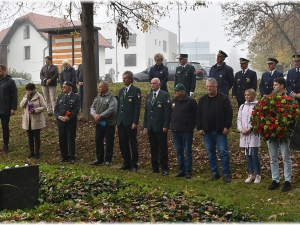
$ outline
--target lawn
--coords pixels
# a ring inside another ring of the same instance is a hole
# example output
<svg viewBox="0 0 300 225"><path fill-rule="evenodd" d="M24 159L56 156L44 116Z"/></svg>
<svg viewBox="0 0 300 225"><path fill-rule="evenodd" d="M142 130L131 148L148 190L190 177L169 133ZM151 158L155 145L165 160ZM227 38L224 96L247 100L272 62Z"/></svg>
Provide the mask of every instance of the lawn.
<svg viewBox="0 0 300 225"><path fill-rule="evenodd" d="M264 140L260 149L262 172L262 182L258 184L247 184L243 182L247 177L246 161L243 149L239 148L239 135L236 131L237 103L233 100L234 118L229 138L232 172L232 182L226 185L221 179L213 182L209 181L210 173L208 161L202 139L195 130L193 152L193 170L192 179L174 177L177 172L177 160L170 132L169 136L169 158L170 174L164 177L159 174L151 174L150 153L147 135L142 132L145 97L150 88L148 83L135 83L142 91L142 106L138 136L139 146L139 168L137 173L117 170L122 164L122 159L119 149L118 139L116 134L113 162L111 167L101 166L88 166L89 162L95 160L94 126L93 122L84 122L79 114L76 141L76 161L75 165L57 163L60 158L56 122L54 117L47 117L47 126L41 133L41 159L26 159L29 152L27 141L26 131L21 128L21 117L22 111L19 107L16 115L11 118L10 127L11 133L10 154L0 154L0 167L29 164L39 164L41 185L40 192L40 206L31 210L5 211L0 212L0 221L37 222L44 221L49 222L86 221L128 222L207 221L226 222L230 221L299 222L300 193L300 173L298 164L300 156L299 152L292 150L293 172L292 182L293 190L282 194L280 190L283 184L283 165L280 156L280 172L282 177L280 189L272 191L266 190L271 181L271 177L268 152ZM197 100L205 93L205 81L197 81L195 96ZM111 91L116 94L123 85L121 83L111 84ZM19 103L25 93L24 86L19 86ZM169 90L172 90L173 82L169 82ZM41 88L37 85L37 90L41 93ZM0 137L2 142L2 131Z"/></svg>

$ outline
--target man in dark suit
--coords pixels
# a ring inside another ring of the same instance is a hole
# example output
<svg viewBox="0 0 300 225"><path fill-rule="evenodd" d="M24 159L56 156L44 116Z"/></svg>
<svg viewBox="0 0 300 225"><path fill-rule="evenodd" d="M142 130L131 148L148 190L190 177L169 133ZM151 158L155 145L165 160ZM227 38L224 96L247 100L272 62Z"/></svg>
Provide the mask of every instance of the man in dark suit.
<svg viewBox="0 0 300 225"><path fill-rule="evenodd" d="M294 60L294 64L295 68L290 69L288 72L286 81L287 83L287 87L286 87L288 94L294 98L300 103L300 55L297 54L292 56Z"/></svg>
<svg viewBox="0 0 300 225"><path fill-rule="evenodd" d="M119 92L119 98L117 112L117 119L118 131L120 150L124 161L122 166L118 169L123 170L127 170L131 169L131 171L136 172L138 167L138 152L137 131L137 127L139 123L140 110L141 106L141 90L133 85L133 73L130 71L125 71L123 74L123 82L125 87L121 88ZM130 145L131 147L131 153L130 150Z"/></svg>
<svg viewBox="0 0 300 225"><path fill-rule="evenodd" d="M260 83L259 87L261 96L263 96L271 94L273 90L273 86L274 80L275 79L278 77L283 77L283 73L276 70L276 65L278 62L278 60L274 58L268 58L267 64L268 64L269 71L266 72L262 74L261 82Z"/></svg>
<svg viewBox="0 0 300 225"><path fill-rule="evenodd" d="M249 69L248 70L248 66L249 60L244 58L240 58L240 62L241 68L242 70L236 73L232 90L232 97L237 100L238 106L238 108L243 104L245 103L245 98L244 94L245 90L252 88L252 89L256 90L257 88L257 76L256 72Z"/></svg>
<svg viewBox="0 0 300 225"><path fill-rule="evenodd" d="M152 91L146 98L145 110L144 119L144 132L148 131L148 135L150 144L151 155L152 173L159 173L159 166L161 166L163 176L168 175L169 168L168 167L168 155L167 134L169 127L170 123L171 111L170 97L168 93L160 90L160 80L157 78L153 78L151 81L151 87Z"/></svg>
<svg viewBox="0 0 300 225"><path fill-rule="evenodd" d="M194 93L196 84L196 80L195 67L191 65L187 64L188 55L186 54L180 54L179 59L180 67L179 65L176 69L175 76L174 87L179 83L183 84L185 86L186 92L188 96L192 97Z"/></svg>
<svg viewBox="0 0 300 225"><path fill-rule="evenodd" d="M57 118L57 122L59 137L59 141L61 156L60 162L64 162L69 160L69 164L74 164L75 160L75 142L77 122L77 116L80 108L79 95L72 92L73 85L70 81L65 81L62 87L62 93L58 96L56 104L54 110L55 117Z"/></svg>

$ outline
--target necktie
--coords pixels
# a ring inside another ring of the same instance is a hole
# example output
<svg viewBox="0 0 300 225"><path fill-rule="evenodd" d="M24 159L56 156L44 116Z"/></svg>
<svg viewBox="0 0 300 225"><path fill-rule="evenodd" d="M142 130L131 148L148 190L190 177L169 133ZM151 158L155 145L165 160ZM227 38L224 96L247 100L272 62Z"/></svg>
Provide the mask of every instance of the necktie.
<svg viewBox="0 0 300 225"><path fill-rule="evenodd" d="M244 69L242 72L243 76L245 73Z"/></svg>
<svg viewBox="0 0 300 225"><path fill-rule="evenodd" d="M156 91L153 95L152 99L151 104L154 105L156 97Z"/></svg>
<svg viewBox="0 0 300 225"><path fill-rule="evenodd" d="M126 87L124 91L123 99L125 99L126 95L128 91Z"/></svg>
<svg viewBox="0 0 300 225"><path fill-rule="evenodd" d="M271 71L269 77L271 77L272 76L272 72Z"/></svg>
<svg viewBox="0 0 300 225"><path fill-rule="evenodd" d="M296 72L299 72L299 68L296 68Z"/></svg>

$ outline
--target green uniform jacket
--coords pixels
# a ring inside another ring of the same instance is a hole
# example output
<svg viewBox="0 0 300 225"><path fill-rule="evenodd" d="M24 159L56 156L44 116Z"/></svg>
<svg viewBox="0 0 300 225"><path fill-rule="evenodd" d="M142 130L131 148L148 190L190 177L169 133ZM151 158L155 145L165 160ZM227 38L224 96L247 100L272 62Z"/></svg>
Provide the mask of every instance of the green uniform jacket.
<svg viewBox="0 0 300 225"><path fill-rule="evenodd" d="M153 93L148 94L146 100L145 108L144 121L144 128L147 128L148 132L151 128L156 132L161 131L165 128L169 129L170 124L171 112L171 108L170 97L168 93L161 90L160 90L153 105L151 103L153 95Z"/></svg>
<svg viewBox="0 0 300 225"><path fill-rule="evenodd" d="M124 95L125 87L121 88L119 92L119 97L117 113L117 125L121 125L121 121L124 126L130 126L134 123L139 124L140 111L141 105L141 93L140 89L132 85L131 85L125 97Z"/></svg>
<svg viewBox="0 0 300 225"><path fill-rule="evenodd" d="M179 83L183 84L185 87L187 93L189 92L193 92L195 91L196 81L196 77L195 70L194 66L190 65L187 64L184 68L182 66L178 66L176 69L175 78L174 87Z"/></svg>

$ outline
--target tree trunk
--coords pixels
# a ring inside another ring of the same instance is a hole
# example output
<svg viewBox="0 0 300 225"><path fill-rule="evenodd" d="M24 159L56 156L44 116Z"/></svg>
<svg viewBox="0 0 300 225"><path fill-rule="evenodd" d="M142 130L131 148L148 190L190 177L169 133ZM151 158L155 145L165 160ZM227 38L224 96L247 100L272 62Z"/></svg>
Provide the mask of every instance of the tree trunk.
<svg viewBox="0 0 300 225"><path fill-rule="evenodd" d="M94 30L93 13L94 3L83 2L81 3L82 9L82 13L81 17L82 21L82 38L81 45L82 49L83 81L83 108L82 115L84 119L89 120L93 120L93 118L90 114L90 108L94 99L97 94L97 84L96 73L95 56L95 52L94 44L95 46L94 34Z"/></svg>

